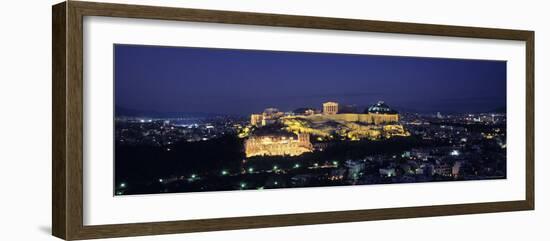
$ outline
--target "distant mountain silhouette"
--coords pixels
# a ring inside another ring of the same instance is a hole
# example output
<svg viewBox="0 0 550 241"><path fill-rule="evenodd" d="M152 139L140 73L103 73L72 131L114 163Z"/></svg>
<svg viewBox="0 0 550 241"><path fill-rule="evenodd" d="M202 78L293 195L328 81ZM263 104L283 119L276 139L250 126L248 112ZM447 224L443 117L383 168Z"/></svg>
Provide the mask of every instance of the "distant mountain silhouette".
<svg viewBox="0 0 550 241"><path fill-rule="evenodd" d="M115 116L120 117L138 117L161 118L170 118L193 117L198 117L202 118L220 116L224 116L221 114L210 113L196 112L165 112L146 110L139 110L127 108L119 106L115 106Z"/></svg>

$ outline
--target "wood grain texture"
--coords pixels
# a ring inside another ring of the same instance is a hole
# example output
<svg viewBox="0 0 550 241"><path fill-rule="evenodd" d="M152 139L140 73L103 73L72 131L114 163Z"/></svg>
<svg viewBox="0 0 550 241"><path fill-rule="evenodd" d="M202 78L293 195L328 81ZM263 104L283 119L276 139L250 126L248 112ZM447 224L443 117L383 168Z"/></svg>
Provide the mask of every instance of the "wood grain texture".
<svg viewBox="0 0 550 241"><path fill-rule="evenodd" d="M71 1L72 5L78 7L85 16L99 16L169 20L237 24L267 26L290 27L355 31L360 31L422 35L445 36L498 39L515 40L525 40L530 35L531 31L504 29L426 24L382 21L305 16L258 13L178 8L152 6L117 4L86 2L79 2Z"/></svg>
<svg viewBox="0 0 550 241"><path fill-rule="evenodd" d="M534 80L535 66L535 32L530 32L525 40L526 42L526 161L526 202L529 203L530 209L535 209L535 163L534 159L535 151L535 84Z"/></svg>
<svg viewBox="0 0 550 241"><path fill-rule="evenodd" d="M67 148L66 153L67 161L66 165L67 171L67 194L69 197L67 201L67 207L68 239L74 239L79 237L79 233L83 228L83 23L83 16L79 9L78 5L68 2L67 11L67 70L67 106L67 136Z"/></svg>
<svg viewBox="0 0 550 241"><path fill-rule="evenodd" d="M531 31L440 25L330 18L190 9L99 3L70 1L53 6L52 76L53 90L52 213L52 229L55 236L68 240L179 233L221 230L332 223L467 214L530 210L534 209L534 35ZM341 211L212 219L143 223L88 226L83 225L83 51L83 16L99 16L236 24L356 31L477 38L513 40L525 41L526 45L527 124L526 129L526 193L525 200L515 200L499 202L433 206Z"/></svg>
<svg viewBox="0 0 550 241"><path fill-rule="evenodd" d="M182 221L125 224L90 226L85 226L78 238L84 239L99 238L133 236L167 234L212 231L221 230L244 229L318 224L351 222L396 219L441 216L470 214L528 210L529 208L528 204L523 201L513 201L509 202L449 205L414 207L380 209L344 211L277 215L211 219Z"/></svg>
<svg viewBox="0 0 550 241"><path fill-rule="evenodd" d="M65 68L66 64L66 35L65 2L52 6L52 234L61 238L66 238L66 193L66 171L65 146L66 142L65 138L66 130L66 97L65 99L66 88L65 84L66 76Z"/></svg>

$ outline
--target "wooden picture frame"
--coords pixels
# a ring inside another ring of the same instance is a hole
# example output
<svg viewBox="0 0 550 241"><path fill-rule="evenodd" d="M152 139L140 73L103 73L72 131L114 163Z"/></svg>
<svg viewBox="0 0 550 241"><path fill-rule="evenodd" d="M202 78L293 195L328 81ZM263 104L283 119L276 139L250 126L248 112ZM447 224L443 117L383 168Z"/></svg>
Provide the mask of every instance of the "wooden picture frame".
<svg viewBox="0 0 550 241"><path fill-rule="evenodd" d="M534 31L529 31L393 22L330 18L190 9L101 3L68 1L53 6L52 22L53 30L52 52L53 64L52 71L53 91L52 204L52 232L54 236L68 240L179 233L302 225L439 216L529 210L533 210L535 201L534 176ZM294 214L175 221L88 226L83 224L83 49L83 16L103 16L123 18L135 18L271 26L408 34L525 41L526 45L525 53L526 67L526 157L525 200L467 204L427 206Z"/></svg>

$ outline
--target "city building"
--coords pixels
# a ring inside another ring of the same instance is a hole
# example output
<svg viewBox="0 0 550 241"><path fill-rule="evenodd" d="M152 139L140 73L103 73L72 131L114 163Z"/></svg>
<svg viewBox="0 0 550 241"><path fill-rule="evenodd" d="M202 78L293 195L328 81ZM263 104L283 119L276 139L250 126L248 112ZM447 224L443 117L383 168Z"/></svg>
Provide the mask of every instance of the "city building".
<svg viewBox="0 0 550 241"><path fill-rule="evenodd" d="M395 168L381 168L379 169L379 173L381 176L388 177L393 177L397 175L396 172Z"/></svg>
<svg viewBox="0 0 550 241"><path fill-rule="evenodd" d="M456 178L457 177L459 176L461 172L462 162L458 161L456 162L455 162L452 168L452 176Z"/></svg>

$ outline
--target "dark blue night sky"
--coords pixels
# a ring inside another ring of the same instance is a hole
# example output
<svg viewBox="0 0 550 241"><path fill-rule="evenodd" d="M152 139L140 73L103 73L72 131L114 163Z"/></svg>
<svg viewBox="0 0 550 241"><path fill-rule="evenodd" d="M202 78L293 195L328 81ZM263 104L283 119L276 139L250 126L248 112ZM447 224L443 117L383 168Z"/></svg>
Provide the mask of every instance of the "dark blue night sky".
<svg viewBox="0 0 550 241"><path fill-rule="evenodd" d="M321 103L329 100L365 107L381 99L399 111L438 112L446 113L491 111L506 106L506 61L496 61L426 58L385 56L268 51L124 45L115 45L115 103L117 107L143 111L172 112L192 112L247 115L254 112L260 112L267 107L276 107L283 111L288 111L301 107L312 107L321 108Z"/></svg>

